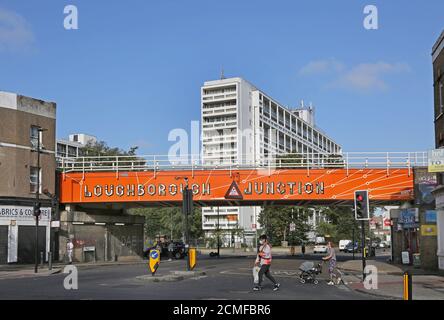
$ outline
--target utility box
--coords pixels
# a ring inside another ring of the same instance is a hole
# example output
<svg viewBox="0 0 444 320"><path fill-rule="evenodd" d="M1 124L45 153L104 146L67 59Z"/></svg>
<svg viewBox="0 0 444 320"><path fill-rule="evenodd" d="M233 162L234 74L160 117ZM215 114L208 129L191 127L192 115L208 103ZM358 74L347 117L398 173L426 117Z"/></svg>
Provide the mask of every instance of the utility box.
<svg viewBox="0 0 444 320"><path fill-rule="evenodd" d="M421 263L420 254L418 253L416 253L412 255L413 259L413 265L415 268L419 268L421 267Z"/></svg>
<svg viewBox="0 0 444 320"><path fill-rule="evenodd" d="M96 250L95 246L84 246L83 249L83 262L96 262Z"/></svg>

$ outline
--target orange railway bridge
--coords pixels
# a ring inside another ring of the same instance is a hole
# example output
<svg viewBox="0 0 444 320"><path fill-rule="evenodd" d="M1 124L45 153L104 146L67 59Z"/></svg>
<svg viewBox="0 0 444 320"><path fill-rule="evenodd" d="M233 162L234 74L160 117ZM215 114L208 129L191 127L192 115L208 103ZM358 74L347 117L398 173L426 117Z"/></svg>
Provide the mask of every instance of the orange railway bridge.
<svg viewBox="0 0 444 320"><path fill-rule="evenodd" d="M177 206L182 204L182 191L186 182L193 191L193 200L196 206L227 206L302 205L310 206L323 205L353 205L355 190L368 190L370 202L375 205L394 204L414 200L414 181L416 168L427 166L427 152L382 152L358 153L350 152L324 158L320 155L280 157L276 159L256 161L244 164L234 163L215 165L206 164L201 158L188 155L180 157L156 156L115 156L64 158L57 159L60 178L60 203L78 205L85 207L102 207L110 204L118 207Z"/></svg>

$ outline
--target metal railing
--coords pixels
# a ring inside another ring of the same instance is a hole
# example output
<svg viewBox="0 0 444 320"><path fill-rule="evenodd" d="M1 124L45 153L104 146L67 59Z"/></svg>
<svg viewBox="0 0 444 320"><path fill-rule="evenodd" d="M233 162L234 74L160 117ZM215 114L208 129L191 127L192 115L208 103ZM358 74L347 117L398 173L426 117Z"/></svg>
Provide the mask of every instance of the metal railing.
<svg viewBox="0 0 444 320"><path fill-rule="evenodd" d="M428 166L427 152L346 152L341 154L297 153L271 157L261 157L253 160L251 154L240 157L241 161L221 161L217 164L213 164L203 155L185 155L181 156L155 155L115 156L73 157L57 157L57 167L62 172L111 171L115 172L124 171L151 171L155 172L169 170L226 170L249 169L275 169L294 168L317 169L340 168L344 169L369 168L383 168L389 170L395 168L411 168L417 166Z"/></svg>

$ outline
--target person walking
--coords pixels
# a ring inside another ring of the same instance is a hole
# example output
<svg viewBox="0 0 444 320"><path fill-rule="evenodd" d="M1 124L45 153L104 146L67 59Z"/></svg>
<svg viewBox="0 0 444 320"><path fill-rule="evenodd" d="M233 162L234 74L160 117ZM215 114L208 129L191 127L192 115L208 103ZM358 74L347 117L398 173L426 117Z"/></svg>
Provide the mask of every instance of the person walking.
<svg viewBox="0 0 444 320"><path fill-rule="evenodd" d="M326 284L331 285L335 285L334 278L336 278L336 284L338 284L342 281L340 276L336 275L336 257L335 250L332 245L333 244L329 241L327 244L327 248L328 248L326 257L321 258L325 261L329 261L329 265L328 269L330 277L330 281Z"/></svg>
<svg viewBox="0 0 444 320"><path fill-rule="evenodd" d="M66 250L69 264L72 264L73 252L74 246L71 239L67 239L67 241Z"/></svg>
<svg viewBox="0 0 444 320"><path fill-rule="evenodd" d="M169 257L168 261L172 261L174 249L174 245L173 241L170 241L168 245L168 259Z"/></svg>
<svg viewBox="0 0 444 320"><path fill-rule="evenodd" d="M268 243L266 235L260 235L260 245L255 263L255 266L261 266L258 274L259 280L257 284L253 289L254 291L258 291L262 290L262 284L264 274L273 284L273 291L280 289L280 284L276 282L274 278L271 274L270 270L272 258L271 249L271 245Z"/></svg>

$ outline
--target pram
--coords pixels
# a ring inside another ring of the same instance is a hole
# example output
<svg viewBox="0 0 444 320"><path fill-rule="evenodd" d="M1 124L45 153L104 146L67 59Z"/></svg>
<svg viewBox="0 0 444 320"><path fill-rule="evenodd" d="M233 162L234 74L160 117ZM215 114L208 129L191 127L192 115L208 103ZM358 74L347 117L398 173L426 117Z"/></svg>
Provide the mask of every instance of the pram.
<svg viewBox="0 0 444 320"><path fill-rule="evenodd" d="M315 266L314 262L308 261L304 261L299 268L300 272L299 277L300 282L303 283L310 281L314 283L314 284L318 284L319 283L316 277L318 274L322 273L322 267L321 263L319 263Z"/></svg>

